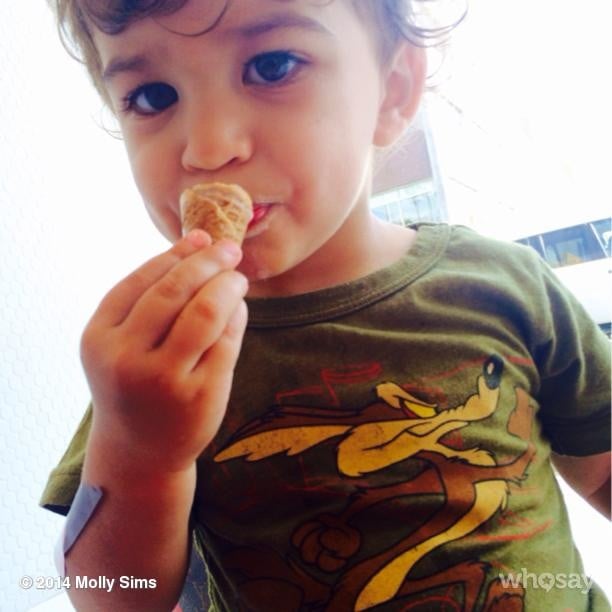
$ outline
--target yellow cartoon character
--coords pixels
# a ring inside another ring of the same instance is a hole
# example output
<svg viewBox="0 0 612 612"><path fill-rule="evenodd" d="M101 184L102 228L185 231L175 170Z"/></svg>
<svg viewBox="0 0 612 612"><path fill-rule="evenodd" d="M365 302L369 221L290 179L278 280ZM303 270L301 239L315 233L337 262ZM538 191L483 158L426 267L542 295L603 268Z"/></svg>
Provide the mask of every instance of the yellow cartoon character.
<svg viewBox="0 0 612 612"><path fill-rule="evenodd" d="M392 599L436 585L462 582L465 586L465 610L472 610L484 581L483 563L463 563L424 579L410 580L408 575L417 562L436 548L470 534L506 505L509 481L520 482L535 451L531 442L522 454L503 465L498 465L490 452L480 448L458 449L443 443L445 435L493 415L498 404L503 361L494 355L486 361L476 383L477 391L458 407L438 411L437 406L421 401L393 382L378 384L375 391L382 401L359 410L278 408L261 420L247 426L214 458L217 463L243 457L248 461L258 461L279 453L293 456L334 437L339 437L336 450L338 472L344 477L355 478L381 470L412 457L425 461L429 466L415 477L397 484L360 490L340 515L322 515L299 526L291 538L304 561L328 572L338 571L359 548L361 535L349 522L357 514L379 502L403 496L434 493L444 495L444 503L426 522L408 536L377 554L356 564L342 575L330 597L327 610L366 610ZM517 389L516 408L508 426L509 432L529 441L532 415L526 392Z"/></svg>

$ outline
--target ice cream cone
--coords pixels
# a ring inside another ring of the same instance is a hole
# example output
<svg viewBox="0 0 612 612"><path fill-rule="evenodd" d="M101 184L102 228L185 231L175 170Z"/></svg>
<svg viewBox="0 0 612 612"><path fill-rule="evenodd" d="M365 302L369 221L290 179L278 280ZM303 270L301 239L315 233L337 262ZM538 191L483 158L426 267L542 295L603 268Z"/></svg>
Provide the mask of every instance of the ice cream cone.
<svg viewBox="0 0 612 612"><path fill-rule="evenodd" d="M183 235L196 228L202 229L209 233L214 242L224 238L233 240L241 244L244 238L249 223L253 215L252 202L248 193L237 184L211 183L209 184L198 184L184 190L180 198L180 209Z"/></svg>

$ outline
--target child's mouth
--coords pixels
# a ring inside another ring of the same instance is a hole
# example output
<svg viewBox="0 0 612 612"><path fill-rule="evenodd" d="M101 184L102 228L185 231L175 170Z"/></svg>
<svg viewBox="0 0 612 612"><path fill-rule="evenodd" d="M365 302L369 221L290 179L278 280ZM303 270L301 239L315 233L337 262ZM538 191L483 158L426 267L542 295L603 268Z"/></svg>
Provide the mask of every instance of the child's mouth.
<svg viewBox="0 0 612 612"><path fill-rule="evenodd" d="M253 216L247 228L246 238L251 238L261 233L267 229L268 223L263 221L268 218L273 208L275 208L274 202L267 202L263 203L259 202L253 202Z"/></svg>
<svg viewBox="0 0 612 612"><path fill-rule="evenodd" d="M269 209L270 205L267 205L255 203L253 205L253 217L249 223L248 228L250 229L254 226L265 217Z"/></svg>

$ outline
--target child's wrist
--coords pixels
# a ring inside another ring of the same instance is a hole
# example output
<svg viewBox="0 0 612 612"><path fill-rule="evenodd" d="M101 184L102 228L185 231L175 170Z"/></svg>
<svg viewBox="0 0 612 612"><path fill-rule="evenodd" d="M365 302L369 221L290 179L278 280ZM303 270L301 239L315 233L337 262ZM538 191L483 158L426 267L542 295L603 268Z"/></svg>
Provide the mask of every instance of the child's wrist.
<svg viewBox="0 0 612 612"><path fill-rule="evenodd" d="M135 447L113 439L94 425L90 433L83 470L82 481L96 485L109 486L115 491L124 493L131 496L152 494L159 497L160 493L174 491L178 488L184 489L185 487L195 489L196 473L195 460L177 465L172 463L172 458L150 456L140 452Z"/></svg>

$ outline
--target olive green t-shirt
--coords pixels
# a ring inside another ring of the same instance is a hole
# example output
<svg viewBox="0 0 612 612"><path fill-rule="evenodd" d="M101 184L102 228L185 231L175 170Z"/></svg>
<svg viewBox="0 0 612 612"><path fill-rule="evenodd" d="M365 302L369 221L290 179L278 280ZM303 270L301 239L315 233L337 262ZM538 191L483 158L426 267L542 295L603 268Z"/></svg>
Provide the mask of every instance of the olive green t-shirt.
<svg viewBox="0 0 612 612"><path fill-rule="evenodd" d="M585 574L573 543L564 502L551 467L550 452L581 456L610 450L609 341L531 249L481 237L467 228L421 224L412 250L397 263L354 282L296 297L249 300L249 321L225 418L215 439L198 459L198 480L192 513L197 543L205 558L214 610L253 611L450 610L610 610L604 594ZM87 415L63 459L52 473L41 503L60 512L69 506L79 482L90 419Z"/></svg>

